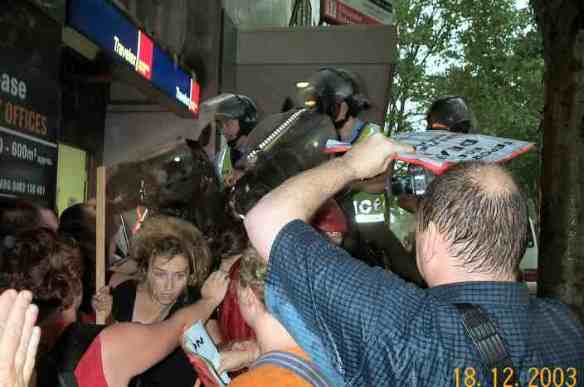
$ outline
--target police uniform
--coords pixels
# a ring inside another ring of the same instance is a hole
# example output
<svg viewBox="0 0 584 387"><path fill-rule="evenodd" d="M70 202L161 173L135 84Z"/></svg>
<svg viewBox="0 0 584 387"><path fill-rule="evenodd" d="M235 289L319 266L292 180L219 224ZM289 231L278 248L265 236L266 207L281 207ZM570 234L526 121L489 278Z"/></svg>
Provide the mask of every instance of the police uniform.
<svg viewBox="0 0 584 387"><path fill-rule="evenodd" d="M415 265L415 261L405 249L400 241L390 229L389 212L387 206L389 202L385 192L374 194L362 191L352 191L341 199L343 208L350 216L351 229L354 233L348 238L353 238L353 243L360 245L355 247L363 260L370 264L385 267L399 273L403 278L421 284L421 278ZM387 134L383 128L376 124L357 121L350 140L350 144L356 144L377 133ZM367 249L363 252L360 241L366 243ZM350 204L346 202L350 199ZM376 247L371 250L372 246Z"/></svg>
<svg viewBox="0 0 584 387"><path fill-rule="evenodd" d="M386 200L384 192L376 194L369 193L364 191L352 192L351 196L353 208L355 214L354 219L355 223L359 224L372 223L384 223L386 214ZM358 120L353 132L352 138L350 144L356 144L377 133L382 133L386 135L383 129L379 125L372 123L364 123Z"/></svg>
<svg viewBox="0 0 584 387"><path fill-rule="evenodd" d="M222 190L225 185L225 177L230 175L234 170L231 154L231 148L229 145L225 145L218 154L217 156L215 165L217 174L219 178L220 185Z"/></svg>
<svg viewBox="0 0 584 387"><path fill-rule="evenodd" d="M382 240L387 239L388 229L386 222L386 202L385 192L375 194L362 191L351 190L343 193L337 198L339 203L345 212L350 225L348 234L345 239L344 247L348 249L355 256L371 265L388 266L379 251L371 250L371 246L375 245L380 249L385 247ZM366 123L358 120L352 131L352 135L348 142L355 144L364 140L375 133L384 133L383 128L373 123Z"/></svg>

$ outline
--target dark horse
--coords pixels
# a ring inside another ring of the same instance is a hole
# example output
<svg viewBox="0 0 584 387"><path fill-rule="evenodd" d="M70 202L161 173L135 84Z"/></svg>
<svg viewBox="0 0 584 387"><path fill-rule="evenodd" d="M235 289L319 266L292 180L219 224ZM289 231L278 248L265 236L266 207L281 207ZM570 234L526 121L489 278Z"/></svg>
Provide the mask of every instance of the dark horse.
<svg viewBox="0 0 584 387"><path fill-rule="evenodd" d="M198 141L185 140L156 149L144 158L117 166L108 182L108 198L111 203L116 203L120 210L126 210L141 205L147 207L152 214L159 213L181 217L195 224L209 240L219 240L222 232L242 222L233 215L242 217L265 195L288 178L328 160L331 156L323 151L328 140L339 138L330 117L303 108L265 117L248 136L248 151L237 164L246 172L228 194L221 192L213 165ZM349 246L351 253L369 263L388 266L410 280L415 263L396 237L388 230L381 247L360 241Z"/></svg>
<svg viewBox="0 0 584 387"><path fill-rule="evenodd" d="M148 215L162 214L181 218L191 222L211 241L216 241L224 230L240 225L241 221L233 216L226 205L227 201L224 193L220 190L218 180L213 165L205 151L198 141L187 139L164 145L151 151L145 156L134 161L120 164L111 169L107 185L107 196L110 209L109 213L117 214L134 209L139 205L148 209Z"/></svg>
<svg viewBox="0 0 584 387"><path fill-rule="evenodd" d="M309 110L294 110L283 113L272 115L261 121L248 136L248 151L238 163L238 167L246 171L233 189L230 196L231 205L237 214L245 215L261 197L283 182L288 178L328 160L331 157L323 152L327 140L338 138L335 129L329 117Z"/></svg>

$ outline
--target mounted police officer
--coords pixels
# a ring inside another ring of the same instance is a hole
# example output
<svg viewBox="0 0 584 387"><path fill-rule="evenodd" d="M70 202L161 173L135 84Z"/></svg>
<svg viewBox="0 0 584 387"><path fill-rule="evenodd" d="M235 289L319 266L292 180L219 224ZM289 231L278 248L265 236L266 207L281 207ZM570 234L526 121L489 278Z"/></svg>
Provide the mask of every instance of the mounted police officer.
<svg viewBox="0 0 584 387"><path fill-rule="evenodd" d="M385 192L385 175L377 177L353 184L349 189L337 198L349 220L351 232L347 239L346 247L369 264L395 268L396 263L399 267L404 259L409 259L398 238L392 235L388 238L389 221L386 206L387 200ZM337 68L322 68L314 74L300 92L306 106L314 108L321 113L329 116L334 123L340 141L356 144L376 133L387 134L382 126L369 122L365 122L358 118L361 113L370 108L370 103L363 90L362 84L356 75L346 70ZM401 274L411 279L416 274L409 273L404 269ZM392 258L390 263L383 257ZM414 268L416 265L407 265Z"/></svg>
<svg viewBox="0 0 584 387"><path fill-rule="evenodd" d="M224 187L231 187L244 172L236 168L237 163L241 157L247 150L247 136L257 124L258 120L258 112L255 103L248 97L243 95L231 94L226 97L219 105L215 114L215 121L219 130L226 139L227 143L221 150L218 155L216 162L217 171L221 182Z"/></svg>
<svg viewBox="0 0 584 387"><path fill-rule="evenodd" d="M445 130L458 133L474 133L476 129L475 120L474 116L465 99L460 96L445 96L437 99L433 102L428 110L426 117L427 125L427 130Z"/></svg>

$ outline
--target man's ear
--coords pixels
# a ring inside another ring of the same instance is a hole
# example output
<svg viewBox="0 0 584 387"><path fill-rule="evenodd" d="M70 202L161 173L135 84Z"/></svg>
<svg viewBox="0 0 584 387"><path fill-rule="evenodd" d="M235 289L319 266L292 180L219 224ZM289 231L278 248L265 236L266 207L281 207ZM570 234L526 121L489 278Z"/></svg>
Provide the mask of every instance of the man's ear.
<svg viewBox="0 0 584 387"><path fill-rule="evenodd" d="M416 248L420 250L418 258L422 260L425 265L435 259L439 256L443 255L444 251L444 243L445 241L443 236L434 222L430 222L428 226L424 232L420 234L418 238L419 246Z"/></svg>

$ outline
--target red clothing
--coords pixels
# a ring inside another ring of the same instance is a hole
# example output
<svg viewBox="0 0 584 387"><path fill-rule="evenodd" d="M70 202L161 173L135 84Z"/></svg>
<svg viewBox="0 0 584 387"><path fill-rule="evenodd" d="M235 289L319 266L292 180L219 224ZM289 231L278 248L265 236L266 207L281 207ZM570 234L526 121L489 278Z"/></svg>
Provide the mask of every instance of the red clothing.
<svg viewBox="0 0 584 387"><path fill-rule="evenodd" d="M253 331L246 323L240 311L237 298L237 284L239 281L240 260L239 260L233 264L230 271L230 284L219 312L219 317L218 321L221 332L225 342L240 341L256 338Z"/></svg>
<svg viewBox="0 0 584 387"><path fill-rule="evenodd" d="M328 199L320 208L314 216L311 223L317 229L324 232L335 232L346 233L348 230L348 224L345 215L340 207L334 199Z"/></svg>
<svg viewBox="0 0 584 387"><path fill-rule="evenodd" d="M101 346L100 336L98 335L84 354L75 369L75 375L78 387L108 387L103 370Z"/></svg>

